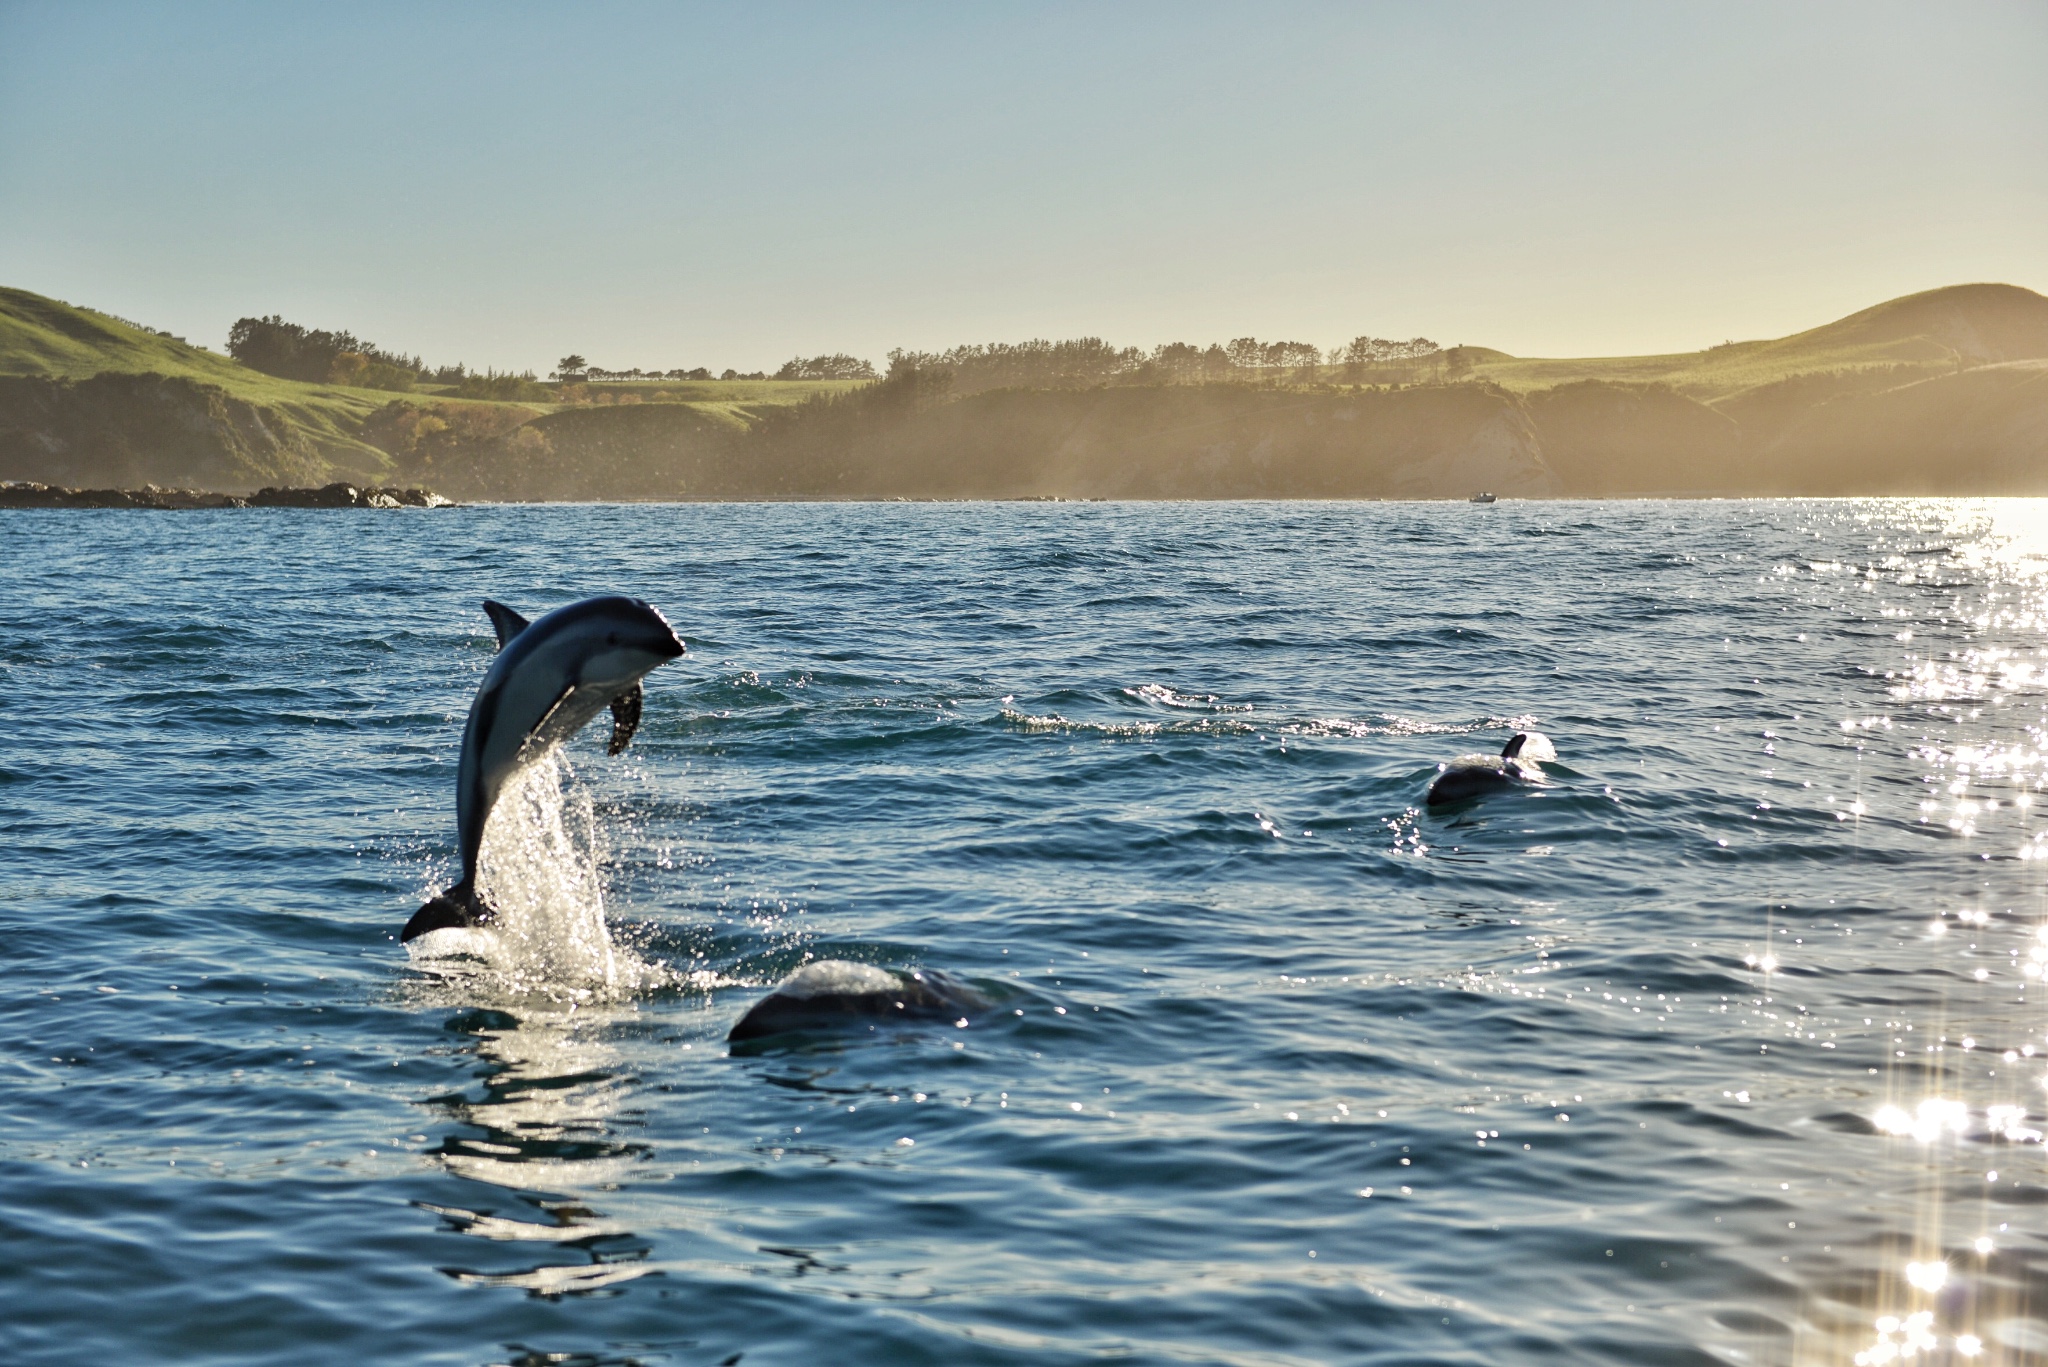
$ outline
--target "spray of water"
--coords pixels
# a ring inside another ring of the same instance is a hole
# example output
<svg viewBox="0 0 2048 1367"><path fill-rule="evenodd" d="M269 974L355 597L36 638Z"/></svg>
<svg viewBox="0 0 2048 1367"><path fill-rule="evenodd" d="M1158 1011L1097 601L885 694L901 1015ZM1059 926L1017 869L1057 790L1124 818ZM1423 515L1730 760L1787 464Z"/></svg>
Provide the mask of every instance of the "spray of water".
<svg viewBox="0 0 2048 1367"><path fill-rule="evenodd" d="M616 944L607 930L601 873L602 831L588 794L577 786L559 750L550 752L518 773L506 786L486 826L480 856L479 890L497 912L490 926L433 933L413 942L415 959L425 966L482 968L515 993L584 1000L613 998L666 983L671 975Z"/></svg>

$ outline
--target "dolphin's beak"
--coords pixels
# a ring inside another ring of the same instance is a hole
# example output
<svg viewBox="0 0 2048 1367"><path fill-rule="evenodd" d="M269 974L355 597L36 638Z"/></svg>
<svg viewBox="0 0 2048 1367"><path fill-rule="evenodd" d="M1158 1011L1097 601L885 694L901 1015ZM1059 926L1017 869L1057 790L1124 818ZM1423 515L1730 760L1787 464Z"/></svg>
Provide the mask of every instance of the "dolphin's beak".
<svg viewBox="0 0 2048 1367"><path fill-rule="evenodd" d="M644 600L635 600L666 629L666 638L656 644L655 651L670 659L682 657L688 653L674 630L660 610Z"/></svg>

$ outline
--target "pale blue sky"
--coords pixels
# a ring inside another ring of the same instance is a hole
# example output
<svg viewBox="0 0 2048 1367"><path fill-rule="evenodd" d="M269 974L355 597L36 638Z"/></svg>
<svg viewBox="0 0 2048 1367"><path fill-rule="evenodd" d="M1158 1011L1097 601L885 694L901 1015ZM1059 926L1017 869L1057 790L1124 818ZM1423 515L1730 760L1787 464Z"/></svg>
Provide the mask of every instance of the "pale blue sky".
<svg viewBox="0 0 2048 1367"><path fill-rule="evenodd" d="M793 354L1093 334L1124 344L1255 336L1336 344L1364 331L1555 356L1673 350L1799 329L1903 292L1976 279L2048 285L2048 3L1971 3L1288 5L139 5L0 1L0 281L96 306L220 347L235 316L274 312L440 360L542 370L569 348L607 365L772 367Z"/></svg>

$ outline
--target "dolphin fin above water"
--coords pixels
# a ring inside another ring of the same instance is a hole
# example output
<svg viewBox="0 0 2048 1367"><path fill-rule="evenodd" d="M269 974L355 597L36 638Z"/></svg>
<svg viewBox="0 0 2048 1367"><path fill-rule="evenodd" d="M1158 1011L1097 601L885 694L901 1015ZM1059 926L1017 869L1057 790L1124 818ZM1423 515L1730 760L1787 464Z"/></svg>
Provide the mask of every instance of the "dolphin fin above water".
<svg viewBox="0 0 2048 1367"><path fill-rule="evenodd" d="M610 706L615 720L609 753L620 753L637 728L642 706L641 678L659 665L687 653L667 621L645 601L610 594L570 604L531 621L494 600L485 602L500 647L471 704L463 736L458 773L457 816L463 875L460 881L422 906L400 933L404 942L436 929L487 924L495 913L476 891L479 853L486 821L508 781Z"/></svg>
<svg viewBox="0 0 2048 1367"><path fill-rule="evenodd" d="M488 599L483 601L483 606L492 623L501 650L530 625L529 620L504 604Z"/></svg>
<svg viewBox="0 0 2048 1367"><path fill-rule="evenodd" d="M1517 731L1505 744L1498 756L1478 754L1461 756L1442 765L1427 792L1425 801L1427 806L1443 806L1471 799L1492 791L1523 784L1544 782L1540 762L1558 759L1554 745L1542 733Z"/></svg>

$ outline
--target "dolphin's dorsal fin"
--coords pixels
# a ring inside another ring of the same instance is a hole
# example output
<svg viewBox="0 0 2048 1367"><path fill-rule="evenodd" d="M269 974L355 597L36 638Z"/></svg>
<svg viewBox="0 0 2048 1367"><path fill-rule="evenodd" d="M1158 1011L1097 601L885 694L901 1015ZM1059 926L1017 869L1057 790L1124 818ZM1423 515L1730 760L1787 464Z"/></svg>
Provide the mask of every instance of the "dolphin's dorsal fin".
<svg viewBox="0 0 2048 1367"><path fill-rule="evenodd" d="M1527 733L1518 732L1505 744L1500 756L1505 759L1512 759L1518 756L1528 739Z"/></svg>
<svg viewBox="0 0 2048 1367"><path fill-rule="evenodd" d="M613 732L607 748L608 755L615 756L623 752L637 729L641 717L644 694L641 685L636 682L629 690L613 699L610 706L614 721Z"/></svg>
<svg viewBox="0 0 2048 1367"><path fill-rule="evenodd" d="M529 621L514 610L493 600L485 600L483 606L493 625L500 650L529 625Z"/></svg>

